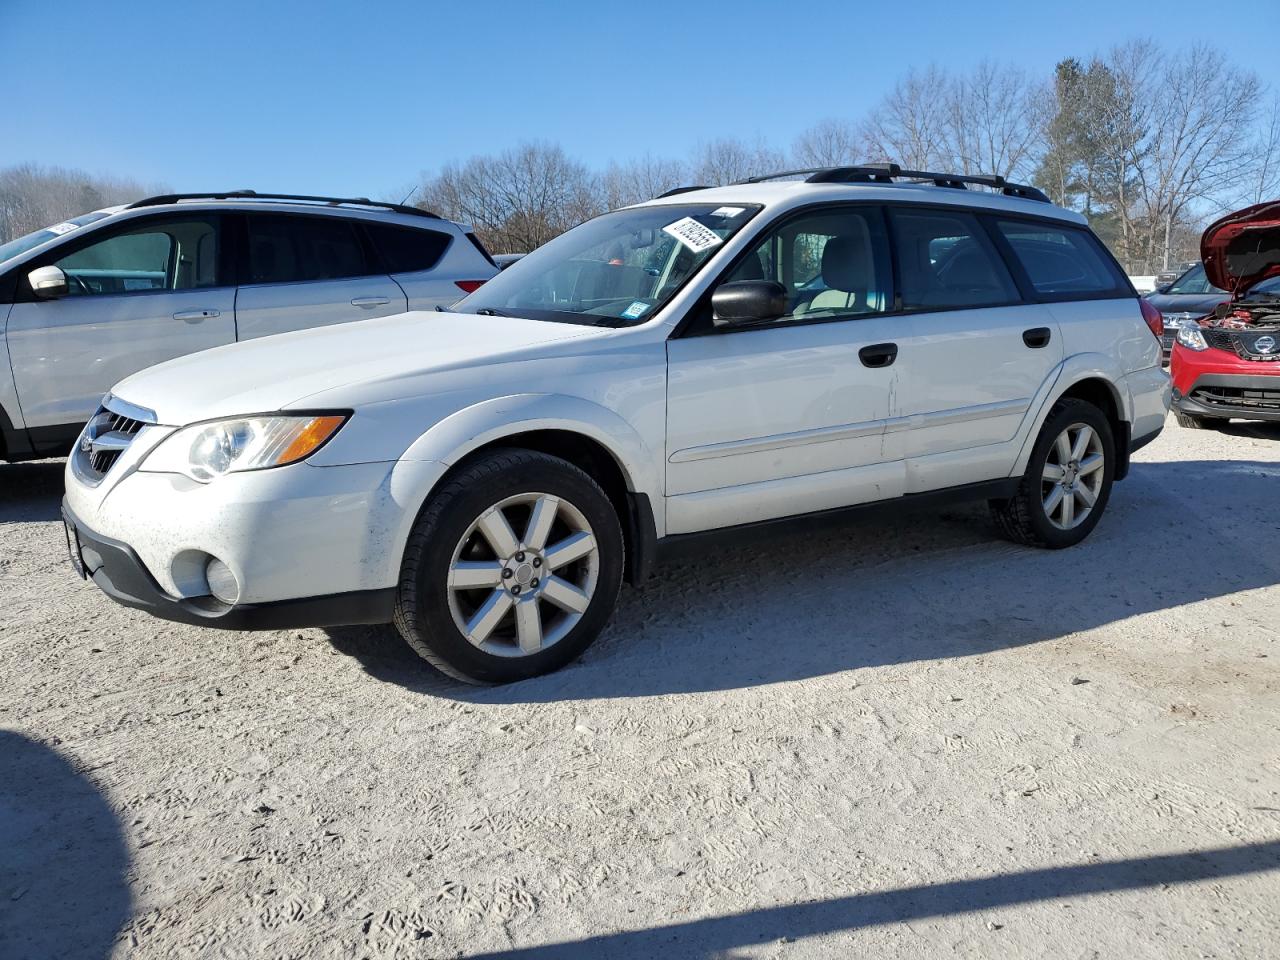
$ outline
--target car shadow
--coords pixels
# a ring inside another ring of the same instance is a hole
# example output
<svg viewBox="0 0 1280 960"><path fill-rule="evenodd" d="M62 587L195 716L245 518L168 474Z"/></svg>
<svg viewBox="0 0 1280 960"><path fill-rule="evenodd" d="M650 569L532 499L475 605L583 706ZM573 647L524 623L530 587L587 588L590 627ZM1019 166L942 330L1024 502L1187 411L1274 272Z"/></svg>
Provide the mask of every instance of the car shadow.
<svg viewBox="0 0 1280 960"><path fill-rule="evenodd" d="M665 567L642 589L624 589L612 624L580 660L558 673L502 687L472 687L443 678L418 659L390 628L348 628L329 631L336 648L358 659L370 676L426 694L477 703L509 703L644 696L739 688L906 662L978 655L1069 635L1156 611L1272 585L1280 580L1280 513L1273 504L1280 485L1280 464L1249 461L1136 462L1129 478L1116 487L1104 519L1087 541L1070 550L1050 551L1020 547L998 539L981 504L947 511L906 513L890 509L814 532L776 532L753 544L716 549Z"/></svg>
<svg viewBox="0 0 1280 960"><path fill-rule="evenodd" d="M120 825L100 791L56 752L16 732L0 730L0 956L14 960L43 960L47 958L92 958L109 956L119 933L131 914L131 898L127 880L129 856Z"/></svg>
<svg viewBox="0 0 1280 960"><path fill-rule="evenodd" d="M0 463L0 524L56 520L60 515L60 505L64 490L65 460L59 459L8 464Z"/></svg>
<svg viewBox="0 0 1280 960"><path fill-rule="evenodd" d="M644 929L609 933L578 940L471 955L470 960L603 960L638 957L705 958L737 956L736 948L758 947L762 943L786 943L805 938L1006 907L1019 904L1082 897L1224 879L1280 869L1280 842L1274 841L1121 860L1052 867L928 885L855 894L839 898L767 907L742 913L696 919Z"/></svg>

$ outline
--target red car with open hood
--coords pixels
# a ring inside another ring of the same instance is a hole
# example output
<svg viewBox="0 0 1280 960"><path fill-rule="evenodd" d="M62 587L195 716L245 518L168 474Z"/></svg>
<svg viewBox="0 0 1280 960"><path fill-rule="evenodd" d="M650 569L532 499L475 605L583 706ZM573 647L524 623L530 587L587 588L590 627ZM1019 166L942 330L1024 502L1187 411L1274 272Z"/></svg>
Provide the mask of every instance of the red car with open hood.
<svg viewBox="0 0 1280 960"><path fill-rule="evenodd" d="M1178 422L1184 427L1205 428L1221 425L1231 418L1280 421L1280 201L1269 201L1229 214L1206 228L1201 240L1202 259L1209 282L1231 293L1231 298L1197 323L1179 327L1172 355L1173 405Z"/></svg>

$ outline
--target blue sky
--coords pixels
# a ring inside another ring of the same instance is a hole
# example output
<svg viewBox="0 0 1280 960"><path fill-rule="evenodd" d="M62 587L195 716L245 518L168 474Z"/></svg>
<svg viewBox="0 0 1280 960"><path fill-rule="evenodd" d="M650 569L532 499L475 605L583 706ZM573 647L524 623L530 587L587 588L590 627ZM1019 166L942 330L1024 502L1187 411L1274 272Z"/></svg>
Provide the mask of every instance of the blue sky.
<svg viewBox="0 0 1280 960"><path fill-rule="evenodd" d="M164 182L176 189L234 188L385 196L439 164L533 139L558 141L574 156L596 167L642 154L684 157L700 142L729 134L788 146L798 132L827 116L855 118L876 102L908 67L932 62L960 70L986 57L1047 73L1063 55L1085 55L1131 37L1151 37L1173 48L1206 39L1280 91L1280 0L1232 0L1229 23L1204 3L1162 2L979 3L735 2L550 3L270 0L187 3L158 0L0 0L0 63L4 64L6 116L0 131L0 166L35 161Z"/></svg>

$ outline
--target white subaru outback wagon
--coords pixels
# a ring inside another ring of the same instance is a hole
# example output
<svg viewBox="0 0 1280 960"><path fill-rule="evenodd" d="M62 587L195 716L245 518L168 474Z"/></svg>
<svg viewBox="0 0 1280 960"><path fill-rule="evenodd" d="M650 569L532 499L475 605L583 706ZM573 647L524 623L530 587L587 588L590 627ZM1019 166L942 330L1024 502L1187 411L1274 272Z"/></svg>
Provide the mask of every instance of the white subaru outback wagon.
<svg viewBox="0 0 1280 960"><path fill-rule="evenodd" d="M417 652L450 675L475 682L506 682L553 670L578 656L607 623L623 580L642 581L664 549L693 535L872 503L961 496L988 500L999 530L1019 542L1058 549L1078 543L1096 526L1132 452L1162 430L1171 390L1161 364L1160 315L1140 301L1121 269L1077 214L1052 206L1039 191L991 177L958 177L880 165L794 172L720 188L683 190L588 221L518 261L453 308L283 334L168 362L119 382L85 430L67 466L64 514L73 563L114 600L176 621L237 629L393 622Z"/></svg>

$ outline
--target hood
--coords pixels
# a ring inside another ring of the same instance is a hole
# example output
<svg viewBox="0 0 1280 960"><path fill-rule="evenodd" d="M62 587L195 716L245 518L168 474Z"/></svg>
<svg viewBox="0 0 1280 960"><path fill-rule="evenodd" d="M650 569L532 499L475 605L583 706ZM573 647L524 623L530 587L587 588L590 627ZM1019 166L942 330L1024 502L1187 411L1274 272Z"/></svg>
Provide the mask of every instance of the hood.
<svg viewBox="0 0 1280 960"><path fill-rule="evenodd" d="M1198 315L1210 313L1217 305L1230 299L1228 295L1219 293L1181 294L1169 294L1150 293L1143 297L1164 314L1168 314L1184 312Z"/></svg>
<svg viewBox="0 0 1280 960"><path fill-rule="evenodd" d="M1201 255L1207 277L1212 284L1231 293L1237 299L1256 283L1273 276L1280 275L1280 201L1268 201L1229 214L1210 225L1203 233L1201 241Z"/></svg>
<svg viewBox="0 0 1280 960"><path fill-rule="evenodd" d="M324 392L341 397L341 387L407 379L427 373L506 360L536 357L544 345L604 332L601 328L504 317L418 311L385 317L302 330L223 346L163 363L124 379L111 390L114 395L155 412L161 424L177 425L217 418L297 408L305 398Z"/></svg>

